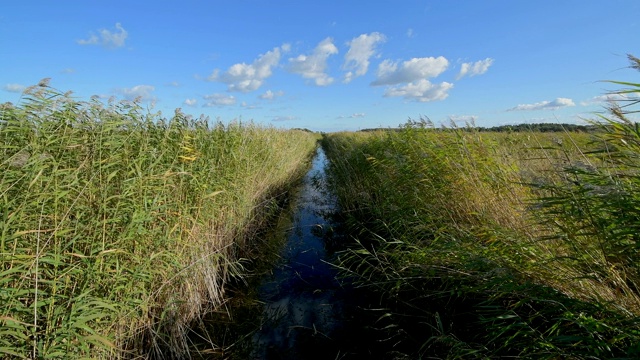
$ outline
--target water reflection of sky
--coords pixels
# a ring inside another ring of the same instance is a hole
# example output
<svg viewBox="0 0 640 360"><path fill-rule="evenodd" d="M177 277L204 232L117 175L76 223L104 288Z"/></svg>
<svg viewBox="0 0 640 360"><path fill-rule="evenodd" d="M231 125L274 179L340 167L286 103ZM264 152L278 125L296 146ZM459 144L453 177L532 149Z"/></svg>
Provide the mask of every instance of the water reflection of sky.
<svg viewBox="0 0 640 360"><path fill-rule="evenodd" d="M277 358L294 358L305 355L309 351L316 355L324 354L332 348L326 345L337 325L337 319L341 317L340 300L336 298L339 291L339 284L336 279L337 271L330 265L325 262L327 255L324 245L323 235L329 223L321 215L331 209L333 202L327 200L327 192L317 186L324 184L324 169L327 161L323 150L319 149L311 168L304 178L301 191L298 196L292 229L286 233L287 239L281 255L283 260L270 277L264 281L260 289L260 299L265 302L263 328L254 336L255 354L256 358L270 358L269 353L277 352Z"/></svg>

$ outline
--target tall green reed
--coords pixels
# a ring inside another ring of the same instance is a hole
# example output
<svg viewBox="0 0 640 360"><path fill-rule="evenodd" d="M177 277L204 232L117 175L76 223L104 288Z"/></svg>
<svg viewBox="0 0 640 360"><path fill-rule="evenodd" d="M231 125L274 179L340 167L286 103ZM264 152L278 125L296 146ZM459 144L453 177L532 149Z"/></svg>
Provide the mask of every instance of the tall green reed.
<svg viewBox="0 0 640 360"><path fill-rule="evenodd" d="M188 328L204 313L220 307L225 301L225 284L231 277L243 275L241 257L249 246L252 228L257 227L267 200L283 190L299 175L315 145L315 138L307 133L259 127L252 124L212 124L205 118L195 119L177 110L169 120L158 113L144 113L136 102L111 102L105 106L96 98L83 103L42 83L27 90L19 106L3 105L0 115L0 214L0 272L2 307L0 314L0 353L22 358L81 357L188 357Z"/></svg>
<svg viewBox="0 0 640 360"><path fill-rule="evenodd" d="M609 175L614 154L611 134L595 140L588 134L554 134L528 133L508 134L482 133L469 129L435 129L412 122L399 131L383 131L366 134L332 134L325 137L323 144L331 161L330 182L336 189L347 228L355 241L341 256L338 264L347 276L379 298L379 317L372 325L386 330L381 337L393 341L388 351L404 353L409 356L476 357L511 356L546 358L595 356L600 357L634 357L639 353L638 321L633 298L612 297L619 285L606 282L624 277L627 285L632 267L619 260L629 261L631 228L624 225L634 220L634 210L624 211L631 202L620 193L612 194L618 199L587 199L601 183L586 181L578 170L597 168ZM593 239L599 231L583 230L593 217L583 217L585 207L605 221L594 223L612 225L611 216L620 216L617 227L624 242L602 246L607 239ZM598 273L593 269L614 259L616 265ZM584 182L592 193L575 191ZM625 160L626 173L621 177L627 179L631 165ZM607 124L606 129L615 132L620 125ZM594 150L602 144L609 146L606 152ZM591 281L595 273L602 282Z"/></svg>
<svg viewBox="0 0 640 360"><path fill-rule="evenodd" d="M594 294L590 297L603 301L612 302L630 313L640 314L640 219L638 190L640 186L640 132L636 117L640 84L627 82L612 81L627 88L610 93L611 100L608 105L606 114L599 114L595 124L600 126L601 132L597 134L596 148L586 152L579 160L569 162L560 170L561 176L534 185L540 192L539 206L543 214L543 221L554 229L549 237L562 245L563 257L558 261L569 262L582 269L581 274L587 280L605 284L611 290L607 293ZM633 68L640 69L640 61L632 56L628 56Z"/></svg>

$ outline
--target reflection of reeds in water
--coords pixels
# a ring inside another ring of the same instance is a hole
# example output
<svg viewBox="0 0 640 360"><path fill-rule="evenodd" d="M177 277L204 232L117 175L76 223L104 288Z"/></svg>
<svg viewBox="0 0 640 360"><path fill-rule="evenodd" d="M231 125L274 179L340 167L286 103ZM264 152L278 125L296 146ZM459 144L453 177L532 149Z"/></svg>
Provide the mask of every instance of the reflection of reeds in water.
<svg viewBox="0 0 640 360"><path fill-rule="evenodd" d="M290 296L282 298L265 306L261 328L254 335L253 343L254 349L253 357L264 358L270 353L277 353L285 358L294 358L302 352L309 351L323 352L327 350L318 347L318 343L325 344L334 341L330 336L335 326L334 321L340 317L335 314L334 305L331 304L331 292L323 295L311 294L296 296Z"/></svg>
<svg viewBox="0 0 640 360"><path fill-rule="evenodd" d="M337 342L332 337L337 327L341 325L343 315L340 311L342 299L335 297L338 284L335 280L336 271L325 262L324 238L330 226L318 214L318 207L327 210L322 201L317 202L316 196L320 196L314 180L321 176L318 169L311 169L293 202L296 212L292 218L294 222L286 235L287 239L283 247L281 262L261 287L260 298L265 302L260 329L254 333L252 344L252 358L282 358L286 359L309 358L318 358L323 355L333 358L340 350Z"/></svg>

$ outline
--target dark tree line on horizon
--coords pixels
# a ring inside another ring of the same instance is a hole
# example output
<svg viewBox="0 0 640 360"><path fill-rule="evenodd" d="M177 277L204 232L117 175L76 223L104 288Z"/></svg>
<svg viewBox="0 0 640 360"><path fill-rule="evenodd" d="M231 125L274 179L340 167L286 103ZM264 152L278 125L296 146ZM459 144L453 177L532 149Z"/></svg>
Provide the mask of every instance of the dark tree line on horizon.
<svg viewBox="0 0 640 360"><path fill-rule="evenodd" d="M490 127L467 126L463 127L448 127L436 128L429 122L415 121L411 120L398 128L371 128L359 130L365 132L385 130L398 131L408 128L423 128L441 131L446 131L454 129L466 131L493 132L586 132L590 133L597 132L602 130L602 126L598 125L581 125L573 124L551 123L540 123L505 125Z"/></svg>

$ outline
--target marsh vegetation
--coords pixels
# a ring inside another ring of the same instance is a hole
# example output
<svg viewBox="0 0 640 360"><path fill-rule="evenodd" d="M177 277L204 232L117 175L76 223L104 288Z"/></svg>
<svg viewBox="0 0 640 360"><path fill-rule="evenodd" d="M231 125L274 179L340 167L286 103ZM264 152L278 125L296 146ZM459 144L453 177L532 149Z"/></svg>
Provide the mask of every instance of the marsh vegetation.
<svg viewBox="0 0 640 360"><path fill-rule="evenodd" d="M245 259L252 249L251 239L294 181L304 174L316 145L317 136L303 131L287 131L247 124L215 124L206 119L192 119L178 110L169 118L142 110L138 103L115 102L105 105L96 99L84 103L52 89L44 82L28 90L20 106L3 105L0 120L0 354L21 358L112 358L149 356L173 358L188 356L188 331L205 313L219 309L226 302L225 289L228 280L245 275Z"/></svg>
<svg viewBox="0 0 640 360"><path fill-rule="evenodd" d="M333 323L326 332L357 337L357 342L332 342L340 358L451 358L640 358L640 127L637 122L640 83L614 82L623 88L591 126L554 131L505 128L498 132L470 127L436 129L425 119L407 122L399 129L323 134L321 144L328 157L326 188L338 202L331 222L342 236L324 244L314 243L315 252L331 251L332 270L324 259L314 258L314 266L338 275L351 298L349 326ZM170 118L143 110L137 102L78 101L42 83L27 90L20 105L3 104L0 114L0 357L31 358L138 358L241 357L252 339L279 338L292 329L234 326L233 322L249 322L265 308L287 313L297 288L263 287L263 303L245 303L241 293L260 293L257 267L272 266L282 254L306 254L281 242L265 240L265 229L272 226L308 168L320 135L305 130L282 130L246 123L223 124L186 115L178 109ZM300 275L303 271L291 266L286 271L304 280L304 299L323 293L338 293L333 287L321 288ZM318 241L328 238L309 224L301 233L310 233ZM302 322L299 327L319 332L314 323ZM640 60L630 57L633 67L640 70ZM341 312L346 304L331 304ZM269 301L288 305L275 308Z"/></svg>
<svg viewBox="0 0 640 360"><path fill-rule="evenodd" d="M378 313L367 326L378 330L377 341L387 344L385 358L489 358L505 356L531 358L636 358L640 355L639 188L640 131L637 123L629 119L636 113L640 84L618 83L626 88L617 92L619 101L610 103L607 114L600 117L597 132L481 132L471 128L434 129L428 121L410 121L401 130L329 134L322 140L330 161L329 180L338 195L343 222L352 239L350 247L342 252L338 264L345 276L356 279L356 286L379 300L373 307ZM639 69L640 61L630 56L633 66Z"/></svg>

